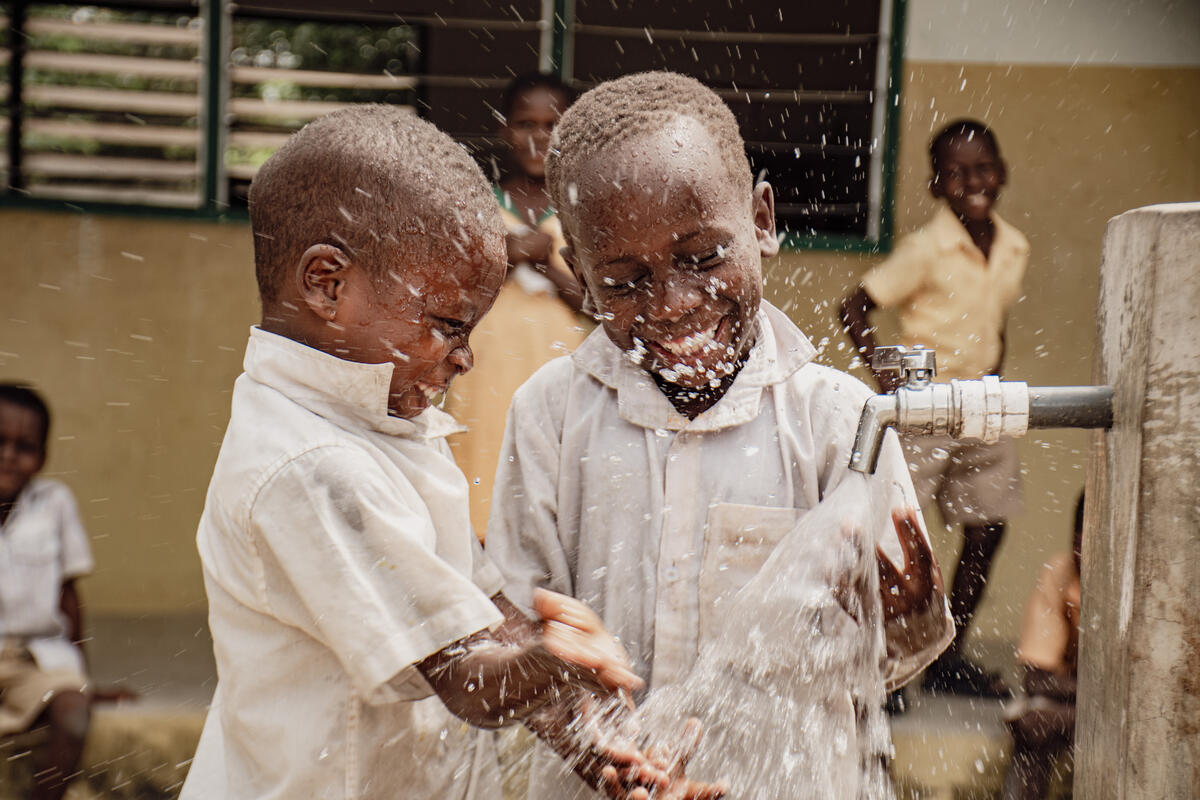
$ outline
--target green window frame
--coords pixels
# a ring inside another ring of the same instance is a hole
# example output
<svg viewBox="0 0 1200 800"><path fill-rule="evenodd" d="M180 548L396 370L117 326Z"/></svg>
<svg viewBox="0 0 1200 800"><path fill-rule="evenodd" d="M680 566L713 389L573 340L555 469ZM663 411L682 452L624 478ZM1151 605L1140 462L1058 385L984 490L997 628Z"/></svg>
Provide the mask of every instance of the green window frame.
<svg viewBox="0 0 1200 800"><path fill-rule="evenodd" d="M228 4L210 0L200 0L198 8L203 27L200 125L201 143L196 154L199 164L200 201L197 207L171 207L103 201L74 202L46 197L32 197L6 186L0 194L0 207L41 209L153 217L241 221L247 219L244 207L230 206L226 155L231 127L226 113L230 103L230 73L232 18ZM874 84L871 94L871 145L867 175L867 218L864 234L788 231L782 245L789 250L821 250L872 253L889 251L893 242L894 202L899 135L904 29L907 0L863 0L865 6L879 5L879 22L875 45ZM579 27L576 20L576 0L536 0L524 7L525 17L513 6L513 18L505 20L421 18L428 24L437 19L447 27L468 28L473 25L486 34L489 26L497 30L520 31L531 40L526 46L536 50L536 62L529 65L554 73L581 89L591 84L576 79L573 70ZM7 13L7 78L11 85L5 107L6 116L21 102L23 28L28 8L37 4L24 0L15 0L3 5ZM451 77L425 74L414 76L414 81L440 87L470 84L498 95L505 78L494 69L491 77ZM9 164L21 165L20 114L14 114L8 128L6 147ZM130 0L107 5L116 8L143 8L154 4ZM450 131L467 139L483 139L488 132ZM399 24L410 24L401 11L391 15ZM290 5L318 9L319 0ZM540 18L532 19L528 9L540 5ZM327 17L324 11L314 10L313 19ZM302 18L305 12L299 9L293 15ZM279 0L265 0L266 8ZM490 65L498 70L509 65Z"/></svg>

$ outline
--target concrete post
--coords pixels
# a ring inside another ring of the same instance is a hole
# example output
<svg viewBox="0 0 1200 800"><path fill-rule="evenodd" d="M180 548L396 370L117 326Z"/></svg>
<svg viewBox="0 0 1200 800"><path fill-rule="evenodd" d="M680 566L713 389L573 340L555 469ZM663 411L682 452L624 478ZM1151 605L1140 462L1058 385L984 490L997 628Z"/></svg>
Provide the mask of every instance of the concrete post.
<svg viewBox="0 0 1200 800"><path fill-rule="evenodd" d="M1098 353L1095 382L1115 386L1113 430L1096 435L1087 481L1088 505L1085 524L1075 796L1089 800L1183 800L1200 797L1200 203L1144 207L1110 220L1104 243L1098 317Z"/></svg>

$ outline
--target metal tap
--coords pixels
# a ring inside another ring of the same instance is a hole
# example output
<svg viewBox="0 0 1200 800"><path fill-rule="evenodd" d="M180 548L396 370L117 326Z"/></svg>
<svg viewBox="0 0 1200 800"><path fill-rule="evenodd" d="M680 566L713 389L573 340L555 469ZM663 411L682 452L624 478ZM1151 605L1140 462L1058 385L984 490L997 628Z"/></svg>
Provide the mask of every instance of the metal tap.
<svg viewBox="0 0 1200 800"><path fill-rule="evenodd" d="M952 380L943 384L931 383L936 371L936 354L932 349L891 346L876 348L871 359L872 370L897 372L903 382L894 394L882 394L869 398L864 405L850 461L850 468L863 473L874 473L886 428L891 427L901 432L948 435L956 439L974 439L992 443L1000 439L1022 436L1031 428L1112 428L1113 389L1109 386L1030 387L1024 382L1000 380L997 376L986 376L978 380Z"/></svg>

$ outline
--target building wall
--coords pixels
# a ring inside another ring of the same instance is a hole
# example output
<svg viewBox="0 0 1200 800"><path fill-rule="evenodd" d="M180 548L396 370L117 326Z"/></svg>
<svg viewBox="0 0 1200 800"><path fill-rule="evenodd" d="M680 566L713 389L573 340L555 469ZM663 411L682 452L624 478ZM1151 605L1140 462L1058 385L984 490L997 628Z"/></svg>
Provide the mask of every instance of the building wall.
<svg viewBox="0 0 1200 800"><path fill-rule="evenodd" d="M227 421L232 382L239 372L246 333L258 314L249 229L244 225L5 210L0 213L0 249L5 285L0 315L0 379L30 380L45 394L55 413L46 474L64 480L74 491L93 544L98 569L80 587L89 612L147 613L203 609L205 602L194 538L208 479Z"/></svg>
<svg viewBox="0 0 1200 800"><path fill-rule="evenodd" d="M1107 219L1128 209L1148 204L1200 200L1200 5L1153 0L1135 4L1105 0L1078 0L1071 4L1024 0L997 4L974 0L951 4L933 0L910 0L895 212L897 234L920 227L936 207L928 192L928 141L945 123L965 115L982 119L994 127L1009 167L1009 183L998 202L997 211L1026 234L1033 250L1023 298L1010 315L1005 376L1038 386L1091 383L1101 242ZM1047 555L1068 547L1074 503L1083 483L1088 433L1076 431L1040 431L1021 442L1027 512L1015 519L995 562L991 586L977 619L980 636L1016 638L1025 602ZM837 304L878 257L800 251L780 256L768 272L768 297L785 308L823 349L825 360L844 369L852 365L849 340L837 329ZM929 515L935 545L948 579L962 539ZM896 341L894 320L881 313L881 342Z"/></svg>
<svg viewBox="0 0 1200 800"><path fill-rule="evenodd" d="M0 243L7 286L0 312L0 379L29 379L44 389L57 414L48 469L74 488L96 549L98 571L82 585L93 612L152 613L205 607L193 536L211 468L227 418L230 388L239 370L247 327L257 319L249 229L244 225L0 210ZM896 209L897 231L913 230L929 216L927 140L938 127L961 115L977 116L994 125L1011 171L998 211L1028 235L1033 250L1025 297L1014 311L1009 331L1008 376L1037 384L1088 383L1091 375L1095 300L1101 238L1107 218L1138 205L1200 198L1200 47L1186 49L1200 31L1188 4L1148 0L1131 12L1108 0L1077 0L1070 11L1042 9L1042 0L1006 3L1008 18L977 0L944 11L935 0L910 0ZM1023 442L1028 511L1014 521L979 621L984 635L1015 638L1024 601L1045 555L1065 546L1075 496L1083 482L1084 432L1046 432ZM767 267L768 298L788 311L822 348L825 362L850 366L849 341L836 329L836 305L878 258L820 251L783 253ZM949 568L957 554L957 537L935 531L939 553Z"/></svg>

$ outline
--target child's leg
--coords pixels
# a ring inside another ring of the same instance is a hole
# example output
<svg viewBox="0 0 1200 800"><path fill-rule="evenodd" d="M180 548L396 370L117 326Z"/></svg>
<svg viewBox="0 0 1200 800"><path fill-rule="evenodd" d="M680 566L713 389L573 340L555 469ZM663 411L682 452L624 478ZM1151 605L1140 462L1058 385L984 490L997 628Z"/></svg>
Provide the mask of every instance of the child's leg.
<svg viewBox="0 0 1200 800"><path fill-rule="evenodd" d="M964 545L952 581L952 587L949 601L951 613L956 627L955 638L947 651L948 655L961 656L963 644L972 622L975 611L983 595L993 558L1005 532L1005 524L1002 520L987 524L963 525Z"/></svg>
<svg viewBox="0 0 1200 800"><path fill-rule="evenodd" d="M1002 800L1040 800L1044 797L1054 766L1062 752L1073 744L1075 708L1072 704L1054 703L1048 708L1028 711L1010 724L1013 735L1014 749L1003 787Z"/></svg>
<svg viewBox="0 0 1200 800"><path fill-rule="evenodd" d="M48 732L47 742L36 748L32 756L33 780L32 800L61 800L67 789L70 780L77 771L90 721L90 698L80 691L68 690L55 693L34 727L45 726Z"/></svg>

